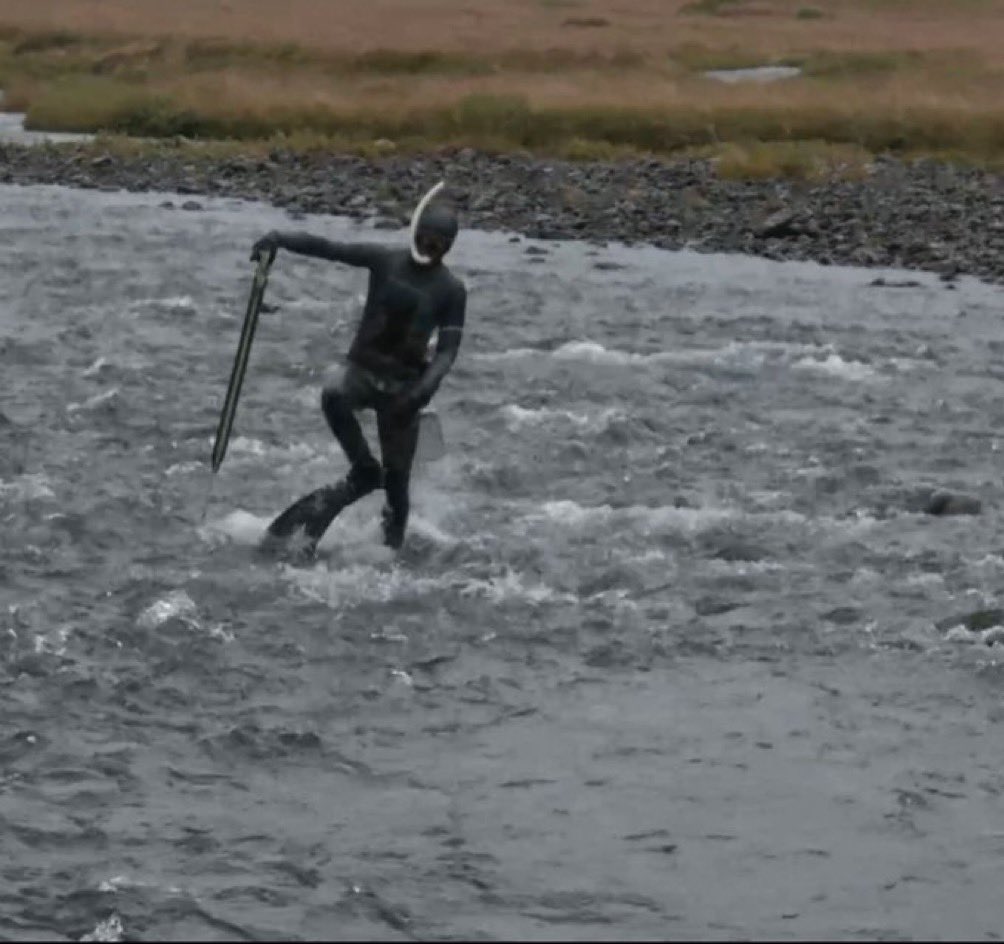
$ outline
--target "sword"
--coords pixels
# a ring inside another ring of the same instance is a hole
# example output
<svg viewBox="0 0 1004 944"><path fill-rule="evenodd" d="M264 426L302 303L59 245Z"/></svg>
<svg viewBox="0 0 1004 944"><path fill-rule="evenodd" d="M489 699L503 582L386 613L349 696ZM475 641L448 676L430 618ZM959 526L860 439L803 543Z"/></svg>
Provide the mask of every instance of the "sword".
<svg viewBox="0 0 1004 944"><path fill-rule="evenodd" d="M211 457L211 470L214 477L210 482L210 489L202 517L204 521L211 495L212 483L225 457L236 413L239 397L249 361L251 347L257 325L270 267L276 256L274 252L259 254L244 321L216 434Z"/></svg>

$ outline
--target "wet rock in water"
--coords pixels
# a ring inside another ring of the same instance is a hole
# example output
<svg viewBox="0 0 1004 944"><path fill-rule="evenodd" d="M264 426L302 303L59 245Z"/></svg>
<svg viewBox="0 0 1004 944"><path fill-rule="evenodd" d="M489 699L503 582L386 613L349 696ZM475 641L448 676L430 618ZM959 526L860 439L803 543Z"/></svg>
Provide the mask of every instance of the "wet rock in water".
<svg viewBox="0 0 1004 944"><path fill-rule="evenodd" d="M861 611L857 608L846 606L841 607L837 607L823 614L821 619L839 625L849 625L857 621L861 618Z"/></svg>
<svg viewBox="0 0 1004 944"><path fill-rule="evenodd" d="M921 282L914 280L910 280L890 281L880 277L869 283L870 286L875 287L900 288L910 288L921 287Z"/></svg>
<svg viewBox="0 0 1004 944"><path fill-rule="evenodd" d="M584 657L585 664L592 668L603 668L626 667L634 663L634 656L618 639L612 642L600 644L587 651Z"/></svg>
<svg viewBox="0 0 1004 944"><path fill-rule="evenodd" d="M984 633L983 637L983 641L987 646L1000 645L1004 645L1004 626L999 625L991 628Z"/></svg>
<svg viewBox="0 0 1004 944"><path fill-rule="evenodd" d="M188 211L198 211L203 209L203 205L199 202L194 200L187 200L182 205L182 209Z"/></svg>
<svg viewBox="0 0 1004 944"><path fill-rule="evenodd" d="M971 632L982 632L997 627L1004 627L1004 608L981 608L970 612L956 615L937 621L935 625L939 631L945 632L959 626L963 626L967 630Z"/></svg>
<svg viewBox="0 0 1004 944"><path fill-rule="evenodd" d="M977 498L959 493L944 491L937 491L930 497L923 510L928 514L936 516L971 515L979 514L982 509L982 502Z"/></svg>
<svg viewBox="0 0 1004 944"><path fill-rule="evenodd" d="M710 597L706 597L697 601L695 605L695 612L700 616L712 616L719 615L730 612L741 606L742 604L730 601L720 600Z"/></svg>
<svg viewBox="0 0 1004 944"><path fill-rule="evenodd" d="M729 562L755 562L763 560L768 556L766 551L752 542L742 537L730 534L711 533L704 536L700 542L706 556L713 559Z"/></svg>
<svg viewBox="0 0 1004 944"><path fill-rule="evenodd" d="M50 674L54 671L50 661L46 657L44 653L26 653L11 660L8 670L14 679L21 675L26 675L34 677L43 677Z"/></svg>

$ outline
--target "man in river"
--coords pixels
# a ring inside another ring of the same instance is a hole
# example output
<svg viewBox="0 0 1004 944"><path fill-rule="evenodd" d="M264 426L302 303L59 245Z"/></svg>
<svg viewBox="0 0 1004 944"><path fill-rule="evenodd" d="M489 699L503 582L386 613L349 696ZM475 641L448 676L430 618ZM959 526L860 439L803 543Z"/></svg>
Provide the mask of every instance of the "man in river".
<svg viewBox="0 0 1004 944"><path fill-rule="evenodd" d="M302 550L311 556L328 526L343 509L382 486L386 499L382 514L384 544L398 550L403 543L409 512L409 481L419 433L420 411L430 402L456 359L462 337L466 308L466 287L442 262L457 236L458 224L455 209L437 195L443 186L441 182L422 198L412 218L410 248L394 249L371 243L337 243L309 234L272 232L255 242L251 258L280 249L369 269L369 286L363 314L340 377L323 388L320 406L351 467L338 483L323 487L299 500L272 522L265 540L267 546L289 539L302 529ZM367 409L375 410L382 463L373 457L355 413ZM431 359L427 354L434 330L439 336Z"/></svg>

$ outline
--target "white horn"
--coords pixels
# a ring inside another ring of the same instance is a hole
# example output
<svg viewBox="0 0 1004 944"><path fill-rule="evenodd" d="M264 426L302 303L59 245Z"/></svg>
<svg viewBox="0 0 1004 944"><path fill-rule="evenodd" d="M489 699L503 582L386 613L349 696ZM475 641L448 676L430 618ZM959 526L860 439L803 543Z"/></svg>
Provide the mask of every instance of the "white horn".
<svg viewBox="0 0 1004 944"><path fill-rule="evenodd" d="M418 250L416 243L416 237L419 220L426 207L431 200L445 185L443 181L440 181L426 193L414 211L411 222L411 255L415 262L424 265L430 264L432 260L428 257L422 256Z"/></svg>

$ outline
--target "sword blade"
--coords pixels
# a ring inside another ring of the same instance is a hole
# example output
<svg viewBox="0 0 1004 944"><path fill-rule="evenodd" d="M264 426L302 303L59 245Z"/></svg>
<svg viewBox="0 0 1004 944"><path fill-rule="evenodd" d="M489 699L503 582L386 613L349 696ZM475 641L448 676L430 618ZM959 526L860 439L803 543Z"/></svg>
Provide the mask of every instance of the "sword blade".
<svg viewBox="0 0 1004 944"><path fill-rule="evenodd" d="M217 472L224 459L236 414L238 401L246 372L268 276L268 271L273 258L268 255L259 256L245 317L215 438L211 459L212 471Z"/></svg>

